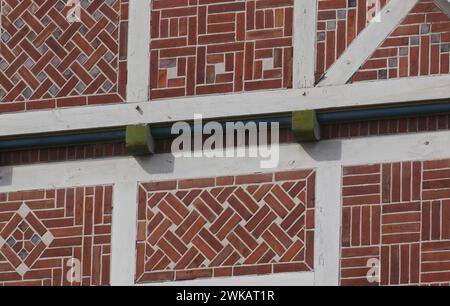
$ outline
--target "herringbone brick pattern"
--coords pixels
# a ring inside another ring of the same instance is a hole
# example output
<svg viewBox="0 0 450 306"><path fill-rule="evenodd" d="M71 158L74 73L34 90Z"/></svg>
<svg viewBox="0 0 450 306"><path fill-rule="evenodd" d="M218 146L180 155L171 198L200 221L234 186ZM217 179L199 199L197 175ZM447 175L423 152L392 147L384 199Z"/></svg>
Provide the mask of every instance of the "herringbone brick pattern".
<svg viewBox="0 0 450 306"><path fill-rule="evenodd" d="M331 66L344 52L353 41L367 26L373 16L372 12L377 8L374 0L318 0L317 40L316 75L316 80L320 80L323 75ZM379 8L383 7L389 0L380 0Z"/></svg>
<svg viewBox="0 0 450 306"><path fill-rule="evenodd" d="M393 79L397 78L445 74L449 74L450 68L450 18L431 0L421 0L415 8L410 13L402 23L382 44L375 52L372 56L353 77L351 81L358 81L384 79Z"/></svg>
<svg viewBox="0 0 450 306"><path fill-rule="evenodd" d="M76 21L67 17L71 11L69 0L31 0L27 1L1 0L0 3L2 15L0 33L0 112L17 111L106 103L122 102L125 98L126 76L128 0L111 0L105 1L81 0L81 17Z"/></svg>
<svg viewBox="0 0 450 306"><path fill-rule="evenodd" d="M313 269L314 210L315 196L315 171L308 170L270 174L261 174L149 183L142 183L139 187L137 262L136 282L149 282L246 275L301 271L309 271Z"/></svg>
<svg viewBox="0 0 450 306"><path fill-rule="evenodd" d="M341 285L369 285L367 275L373 276L369 270L373 266L367 263L372 259L379 259L380 281L371 284L390 285L413 285L446 284L450 282L450 160L422 162L406 162L348 167L344 168L343 187Z"/></svg>
<svg viewBox="0 0 450 306"><path fill-rule="evenodd" d="M71 285L108 285L110 270L111 236L112 186L95 186L60 189L40 190L0 193L0 285L44 285L48 286ZM75 264L77 260L79 265Z"/></svg>
<svg viewBox="0 0 450 306"><path fill-rule="evenodd" d="M206 0L202 1L174 0L154 0L152 6L150 95L152 99L181 96L248 91L262 89L273 89L292 87L292 39L293 17L293 0Z"/></svg>

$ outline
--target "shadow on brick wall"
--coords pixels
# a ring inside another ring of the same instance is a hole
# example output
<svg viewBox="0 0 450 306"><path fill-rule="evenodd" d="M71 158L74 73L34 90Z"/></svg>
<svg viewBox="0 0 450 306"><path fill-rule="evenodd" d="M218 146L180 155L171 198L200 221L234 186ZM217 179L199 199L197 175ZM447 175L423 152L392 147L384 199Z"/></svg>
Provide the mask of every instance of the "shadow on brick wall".
<svg viewBox="0 0 450 306"><path fill-rule="evenodd" d="M175 157L171 154L155 154L157 155L141 157L136 157L136 160L143 170L149 174L164 174L173 173L174 171Z"/></svg>
<svg viewBox="0 0 450 306"><path fill-rule="evenodd" d="M318 162L333 161L338 161L342 159L342 144L341 140L334 140L330 141L313 143L302 143L301 146L306 153L314 160Z"/></svg>
<svg viewBox="0 0 450 306"><path fill-rule="evenodd" d="M7 167L0 167L0 186L7 186L11 185L12 181L13 167L9 166L5 166Z"/></svg>

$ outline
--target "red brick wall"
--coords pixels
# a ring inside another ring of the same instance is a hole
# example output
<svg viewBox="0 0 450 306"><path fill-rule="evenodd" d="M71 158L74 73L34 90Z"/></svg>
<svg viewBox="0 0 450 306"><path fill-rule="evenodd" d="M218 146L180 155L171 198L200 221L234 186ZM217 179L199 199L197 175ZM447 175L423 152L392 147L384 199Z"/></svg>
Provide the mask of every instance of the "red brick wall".
<svg viewBox="0 0 450 306"><path fill-rule="evenodd" d="M0 166L14 165L18 165L53 162L81 160L105 158L115 156L123 156L127 155L125 141L119 141L121 142L92 144L86 144L74 146L64 146L48 148L40 148L11 151L0 151Z"/></svg>
<svg viewBox="0 0 450 306"><path fill-rule="evenodd" d="M389 119L357 122L339 123L323 125L321 128L321 133L322 139L330 139L374 136L414 133L422 132L441 131L450 129L450 120L449 115L444 114L442 115L434 115L421 117L411 118Z"/></svg>
<svg viewBox="0 0 450 306"><path fill-rule="evenodd" d="M421 117L378 120L369 121L328 124L321 126L321 134L322 140L348 138L402 134L425 132L450 130L450 119L448 114ZM14 151L8 151L0 152L0 166L56 162L108 158L108 157L127 156L125 142L120 142L109 143L89 144L73 146L65 146L49 148L42 148ZM165 138L163 139L157 139L155 143L155 151L157 154L164 153L171 153L171 147L173 138ZM296 143L295 138L290 128L280 128L280 143Z"/></svg>
<svg viewBox="0 0 450 306"><path fill-rule="evenodd" d="M342 54L353 41L366 27L368 23L367 17L368 5L367 0L318 0L317 44L316 80L319 80L323 75ZM382 8L387 2L387 0L381 0Z"/></svg>
<svg viewBox="0 0 450 306"><path fill-rule="evenodd" d="M68 261L74 258L80 260L81 264L82 285L109 285L110 269L112 202L112 186L96 186L59 189L40 190L0 193L0 285L71 285L66 276L69 271ZM81 285L75 281L72 285Z"/></svg>
<svg viewBox="0 0 450 306"><path fill-rule="evenodd" d="M282 272L309 271L313 270L313 256L315 189L315 171L308 170L291 172L210 178L147 183L139 184L139 196L136 282L149 282L246 275L267 274Z"/></svg>
<svg viewBox="0 0 450 306"><path fill-rule="evenodd" d="M208 0L200 1L154 0L152 6L150 95L151 99L181 96L249 91L261 89L291 88L292 70L292 46L293 0Z"/></svg>
<svg viewBox="0 0 450 306"><path fill-rule="evenodd" d="M368 272L367 261L372 258L380 259L381 275L381 285L427 284L450 284L450 275L448 263L450 255L450 160L420 162L405 162L348 167L344 168L343 187L341 282L342 285L363 285L368 284L366 277Z"/></svg>
<svg viewBox="0 0 450 306"><path fill-rule="evenodd" d="M82 1L81 23L68 23L66 17L67 8L63 6L66 1L60 1L57 6L55 1L32 0L28 1L0 0L2 15L0 30L0 113L7 112L107 103L121 102L125 100L126 78L128 0L115 0L112 5L105 1Z"/></svg>
<svg viewBox="0 0 450 306"><path fill-rule="evenodd" d="M371 57L352 78L352 81L356 81L386 79L444 74L448 74L450 70L450 18L435 5L432 0L421 0L418 5L414 8L402 23L382 44Z"/></svg>

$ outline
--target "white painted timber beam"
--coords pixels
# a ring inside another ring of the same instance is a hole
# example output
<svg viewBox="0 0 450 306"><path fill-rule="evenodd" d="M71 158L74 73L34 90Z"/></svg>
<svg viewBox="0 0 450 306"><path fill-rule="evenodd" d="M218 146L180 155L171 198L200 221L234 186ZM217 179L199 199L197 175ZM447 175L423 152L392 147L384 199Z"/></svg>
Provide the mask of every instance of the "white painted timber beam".
<svg viewBox="0 0 450 306"><path fill-rule="evenodd" d="M390 0L375 19L361 32L338 60L331 66L318 86L327 86L345 84L358 70L365 62L376 50L389 35L395 29L420 0Z"/></svg>
<svg viewBox="0 0 450 306"><path fill-rule="evenodd" d="M315 88L256 92L216 96L207 96L178 99L170 99L147 102L83 107L16 113L0 114L0 137L7 136L57 132L85 129L106 128L111 127L149 123L154 124L193 120L195 114L202 114L204 119L246 116L253 116L291 112L311 109L322 110L337 108L380 106L396 103L403 103L446 99L450 99L450 75L410 78L372 82L363 82L355 84Z"/></svg>
<svg viewBox="0 0 450 306"><path fill-rule="evenodd" d="M157 181L177 179L247 174L261 171L260 162L266 158L210 158L206 157L188 158L175 158L170 153L137 158L128 156L93 160L89 160L0 167L0 192L7 192L36 189L74 187L81 186L111 184L118 184L134 182L137 189L137 181ZM319 178L339 176L334 169L343 166L401 161L432 160L449 158L450 152L450 131L435 131L411 134L402 134L374 137L364 137L349 139L326 140L316 143L292 144L284 144L280 146L278 167L271 169L266 169L265 172L272 172L325 167L330 169L323 173ZM330 190L330 197L322 194L319 198L322 203L319 207L330 206L329 202L338 187L334 186ZM136 200L134 190L125 205ZM113 201L116 208L124 198ZM131 190L129 186L123 185L124 189ZM130 204L129 208L134 211L135 207ZM336 207L340 199L336 198Z"/></svg>
<svg viewBox="0 0 450 306"><path fill-rule="evenodd" d="M342 189L342 168L339 164L334 166L322 167L317 167L316 190L316 203L315 242L314 246L315 262L315 285L320 286L339 286L340 264L341 218L341 203L340 201ZM323 186L326 186L326 192L323 192Z"/></svg>
<svg viewBox="0 0 450 306"><path fill-rule="evenodd" d="M293 45L294 53L293 80L294 88L304 88L313 87L315 83L315 78L314 74L315 70L316 48L316 41L317 7L318 5L316 0L303 0L294 2L294 28Z"/></svg>
<svg viewBox="0 0 450 306"><path fill-rule="evenodd" d="M434 0L434 1L439 8L450 17L450 4L449 0Z"/></svg>
<svg viewBox="0 0 450 306"><path fill-rule="evenodd" d="M148 100L149 92L150 48L150 31L151 1L130 1L129 7L128 46L127 100L129 102L142 102Z"/></svg>
<svg viewBox="0 0 450 306"><path fill-rule="evenodd" d="M135 278L136 256L136 241L135 241L137 230L136 226L137 222L137 182L131 180L126 182L114 182L113 211L112 236L111 279L111 285L116 286L133 286Z"/></svg>

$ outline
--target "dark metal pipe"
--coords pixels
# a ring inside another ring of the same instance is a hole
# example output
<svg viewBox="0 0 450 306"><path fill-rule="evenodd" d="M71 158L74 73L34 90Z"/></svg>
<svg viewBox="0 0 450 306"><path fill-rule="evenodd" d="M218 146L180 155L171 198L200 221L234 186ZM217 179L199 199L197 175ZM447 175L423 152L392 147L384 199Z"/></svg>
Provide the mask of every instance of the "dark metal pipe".
<svg viewBox="0 0 450 306"><path fill-rule="evenodd" d="M324 124L357 121L384 119L417 116L424 116L434 114L450 113L450 102L446 103L427 104L386 108L341 111L318 113L317 117L320 124ZM125 140L126 134L125 130L117 130L115 131L96 132L77 134L43 136L15 139L0 140L0 150L15 150L36 147L47 147L67 145L74 145L84 143L93 143ZM282 126L289 126L293 123L291 116L277 117L256 119L232 120L236 122L241 121L245 123L249 122L262 123L270 123L277 122ZM152 134L155 138L164 138L172 136L170 126L161 126L151 128ZM226 122L221 122L222 126L226 126Z"/></svg>
<svg viewBox="0 0 450 306"><path fill-rule="evenodd" d="M361 110L355 110L321 113L318 114L318 121L321 123L333 123L353 121L358 121L382 119L418 116L423 116L433 114L450 113L450 102L446 103L413 105L409 106L403 106L388 108L371 109Z"/></svg>
<svg viewBox="0 0 450 306"><path fill-rule="evenodd" d="M48 147L68 145L74 145L84 143L92 143L107 142L125 139L125 133L124 129L119 131L95 132L90 133L76 134L61 135L43 136L28 138L5 140L0 141L0 150L4 151L7 150L13 150L37 147Z"/></svg>
<svg viewBox="0 0 450 306"><path fill-rule="evenodd" d="M225 128L227 122L241 122L245 123L254 122L257 124L264 123L275 123L275 122L279 123L281 127L291 126L292 122L292 117L274 117L270 118L252 119L239 120L235 120L223 122L218 122ZM169 126L163 126L159 127L152 127L151 130L152 136L156 138L166 138L172 136L171 129L173 129ZM194 124L190 124L192 130L194 130ZM204 124L208 123L205 120Z"/></svg>

